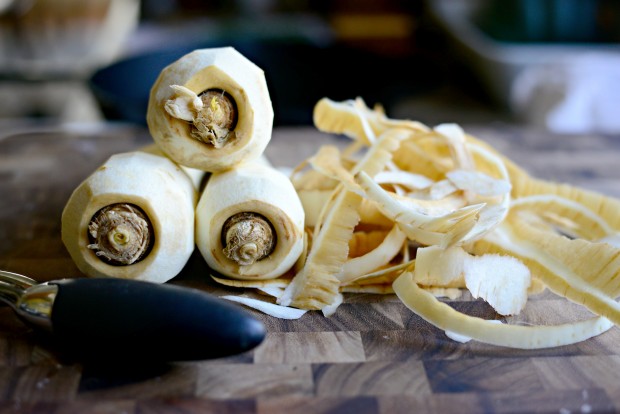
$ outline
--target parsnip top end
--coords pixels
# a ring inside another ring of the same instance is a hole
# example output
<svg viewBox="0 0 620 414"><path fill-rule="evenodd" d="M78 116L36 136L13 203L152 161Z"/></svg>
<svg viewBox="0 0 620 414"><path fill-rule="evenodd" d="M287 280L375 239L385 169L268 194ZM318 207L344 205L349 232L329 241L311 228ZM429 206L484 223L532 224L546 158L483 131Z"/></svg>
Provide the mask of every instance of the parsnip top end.
<svg viewBox="0 0 620 414"><path fill-rule="evenodd" d="M223 171L260 157L271 138L274 114L263 71L233 48L198 49L184 56L164 69L152 87L147 114L147 123L153 138L166 154L178 164L211 172Z"/></svg>

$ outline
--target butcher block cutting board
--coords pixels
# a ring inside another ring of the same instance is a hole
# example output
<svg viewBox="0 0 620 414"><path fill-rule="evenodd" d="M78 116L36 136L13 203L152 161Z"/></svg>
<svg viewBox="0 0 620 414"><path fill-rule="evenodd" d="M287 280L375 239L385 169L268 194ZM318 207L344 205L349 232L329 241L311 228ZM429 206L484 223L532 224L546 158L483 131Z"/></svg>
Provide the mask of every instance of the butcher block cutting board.
<svg viewBox="0 0 620 414"><path fill-rule="evenodd" d="M313 311L294 321L280 320L252 311L267 326L268 336L258 348L241 355L217 360L150 365L89 366L60 355L44 343L6 307L0 308L0 412L109 413L366 413L429 412L448 413L501 412L595 413L620 411L620 330L615 328L595 338L575 345L536 351L514 350L472 342L459 344L408 310L394 295L350 294L332 318ZM136 149L151 142L146 130L120 125L104 125L100 127L10 128L0 129L0 269L21 273L40 281L81 276L60 240L60 214L72 190L112 154ZM503 125L465 126L466 130L498 148L538 177L563 181L620 197L620 136L560 136ZM326 143L345 146L346 139L324 135L310 128L277 128L266 154L275 166L292 167ZM531 298L524 313L511 321L529 324L554 324L589 316L583 309L547 292ZM179 276L169 283L198 288L216 295L240 292L214 284L203 260L196 253ZM463 312L489 319L501 319L487 304L465 295L448 303Z"/></svg>

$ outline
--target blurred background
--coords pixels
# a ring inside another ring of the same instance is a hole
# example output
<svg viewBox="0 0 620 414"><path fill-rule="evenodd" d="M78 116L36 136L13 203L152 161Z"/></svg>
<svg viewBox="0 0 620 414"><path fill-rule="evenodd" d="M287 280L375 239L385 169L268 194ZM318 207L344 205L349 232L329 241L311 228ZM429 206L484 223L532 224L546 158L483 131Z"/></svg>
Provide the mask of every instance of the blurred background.
<svg viewBox="0 0 620 414"><path fill-rule="evenodd" d="M361 97L370 105L381 103L391 117L415 119L431 125L443 122L474 123L501 122L525 124L562 133L620 133L620 2L616 0L434 0L422 1L392 0L212 0L0 0L0 119L37 119L67 122L115 121L144 125L149 89L162 68L191 50L202 47L233 46L265 70L275 113L275 125L310 125L313 105L323 96L339 100Z"/></svg>

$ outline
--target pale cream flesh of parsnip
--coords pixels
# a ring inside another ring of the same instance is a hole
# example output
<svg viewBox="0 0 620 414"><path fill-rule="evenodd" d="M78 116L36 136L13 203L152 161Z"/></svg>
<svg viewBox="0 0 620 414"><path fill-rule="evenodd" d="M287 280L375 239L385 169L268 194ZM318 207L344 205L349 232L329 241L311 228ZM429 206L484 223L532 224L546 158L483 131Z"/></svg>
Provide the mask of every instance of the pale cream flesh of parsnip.
<svg viewBox="0 0 620 414"><path fill-rule="evenodd" d="M273 118L273 110L263 71L233 48L226 47L195 50L164 68L152 88L147 113L147 123L153 139L169 157L179 164L211 172L224 171L244 162L255 160L260 157L271 138Z"/></svg>
<svg viewBox="0 0 620 414"><path fill-rule="evenodd" d="M93 277L114 277L145 280L162 283L171 279L180 272L192 253L194 244L194 211L197 199L197 192L192 179L178 166L166 157L140 151L114 155L76 188L65 207L62 216L62 239L74 262L85 275Z"/></svg>
<svg viewBox="0 0 620 414"><path fill-rule="evenodd" d="M240 165L233 169L225 172L212 174L199 201L196 211L196 243L204 258L212 269L226 276L237 279L255 280L276 278L282 275L293 267L303 250L304 214L300 200L290 180L283 173L264 163L254 162Z"/></svg>

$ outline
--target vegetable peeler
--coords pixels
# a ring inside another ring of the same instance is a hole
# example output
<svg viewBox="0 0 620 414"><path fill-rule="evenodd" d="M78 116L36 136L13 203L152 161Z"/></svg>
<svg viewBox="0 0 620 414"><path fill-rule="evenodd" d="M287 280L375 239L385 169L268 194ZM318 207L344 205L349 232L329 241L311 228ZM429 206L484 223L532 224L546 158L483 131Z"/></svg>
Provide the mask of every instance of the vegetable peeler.
<svg viewBox="0 0 620 414"><path fill-rule="evenodd" d="M9 305L26 324L45 334L59 350L82 359L98 361L108 360L149 361L165 362L210 359L239 354L258 346L267 334L264 325L248 312L238 306L195 289L166 284L114 278L88 278L64 279L41 283L22 275L0 270L0 301Z"/></svg>

